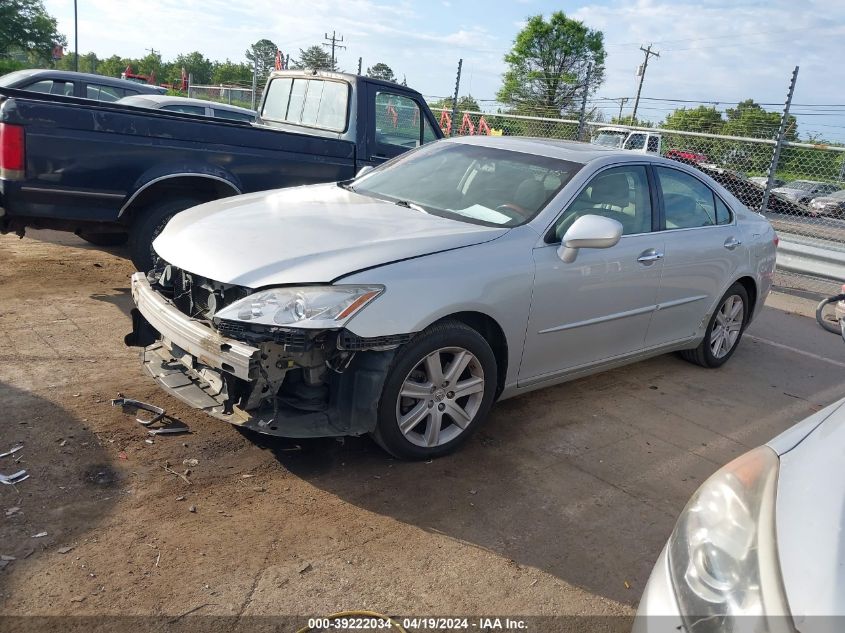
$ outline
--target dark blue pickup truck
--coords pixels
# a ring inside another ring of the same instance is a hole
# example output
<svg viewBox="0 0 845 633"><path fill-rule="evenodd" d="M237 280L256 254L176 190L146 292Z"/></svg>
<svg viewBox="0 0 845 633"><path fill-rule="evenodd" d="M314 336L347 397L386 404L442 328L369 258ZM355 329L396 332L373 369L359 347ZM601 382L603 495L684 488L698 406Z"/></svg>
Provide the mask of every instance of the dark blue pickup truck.
<svg viewBox="0 0 845 633"><path fill-rule="evenodd" d="M443 135L421 94L406 87L362 76L310 71L278 71L269 77L256 123L244 123L114 104L97 103L75 98L0 88L0 232L24 233L27 227L73 231L93 244L114 245L128 239L131 258L140 271L152 267L151 242L175 213L209 200L248 192L352 178L363 166L373 166Z"/></svg>

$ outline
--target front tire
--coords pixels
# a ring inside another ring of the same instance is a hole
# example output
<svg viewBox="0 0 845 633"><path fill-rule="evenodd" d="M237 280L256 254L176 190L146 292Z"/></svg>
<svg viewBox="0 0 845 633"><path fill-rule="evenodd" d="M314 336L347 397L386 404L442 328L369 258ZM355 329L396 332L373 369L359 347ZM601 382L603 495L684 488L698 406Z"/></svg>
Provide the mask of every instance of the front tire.
<svg viewBox="0 0 845 633"><path fill-rule="evenodd" d="M129 239L129 248L131 260L138 271L147 272L154 267L157 257L151 244L163 230L170 219L179 212L205 202L196 198L183 196L169 199L139 210L137 215L132 223Z"/></svg>
<svg viewBox="0 0 845 633"><path fill-rule="evenodd" d="M484 337L466 324L456 321L444 321L430 327L420 333L399 351L388 374L379 403L377 428L372 435L377 443L397 458L415 460L439 457L454 451L481 425L492 405L497 387L497 365L494 353Z"/></svg>
<svg viewBox="0 0 845 633"><path fill-rule="evenodd" d="M681 355L684 359L707 368L716 368L722 366L732 356L739 344L750 314L749 300L747 292L741 283L735 283L727 291L719 301L716 309L710 320L701 344L695 349L682 351Z"/></svg>

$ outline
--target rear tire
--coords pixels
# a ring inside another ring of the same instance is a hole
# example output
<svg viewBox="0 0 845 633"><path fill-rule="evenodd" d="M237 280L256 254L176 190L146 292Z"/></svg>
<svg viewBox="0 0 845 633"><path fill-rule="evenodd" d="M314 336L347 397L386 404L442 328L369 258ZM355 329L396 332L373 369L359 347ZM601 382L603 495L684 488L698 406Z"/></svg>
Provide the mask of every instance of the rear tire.
<svg viewBox="0 0 845 633"><path fill-rule="evenodd" d="M152 243L165 227L169 220L178 213L188 208L201 204L206 201L191 197L174 197L138 210L132 224L129 236L129 248L131 260L138 271L147 272L153 268L158 258L152 247Z"/></svg>
<svg viewBox="0 0 845 633"><path fill-rule="evenodd" d="M388 373L378 407L378 421L373 437L380 446L399 459L418 460L443 456L457 449L484 421L493 403L497 386L497 365L494 353L485 338L474 329L459 321L445 321L430 326L400 349Z"/></svg>
<svg viewBox="0 0 845 633"><path fill-rule="evenodd" d="M707 368L718 368L728 361L738 346L747 323L750 312L748 293L740 283L734 283L721 298L710 320L701 344L696 349L680 351L680 355L686 360Z"/></svg>
<svg viewBox="0 0 845 633"><path fill-rule="evenodd" d="M120 246L126 244L128 240L128 233L96 233L82 232L78 234L80 238L93 245L106 247L113 246Z"/></svg>

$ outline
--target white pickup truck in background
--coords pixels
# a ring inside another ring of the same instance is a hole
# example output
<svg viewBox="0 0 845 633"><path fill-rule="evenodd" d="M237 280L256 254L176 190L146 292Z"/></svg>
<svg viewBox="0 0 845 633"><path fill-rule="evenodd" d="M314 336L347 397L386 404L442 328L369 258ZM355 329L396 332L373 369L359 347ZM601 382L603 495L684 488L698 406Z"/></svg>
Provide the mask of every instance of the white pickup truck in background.
<svg viewBox="0 0 845 633"><path fill-rule="evenodd" d="M603 127L598 129L592 139L591 143L617 149L624 149L644 153L660 155L662 147L662 139L659 133L637 130L630 130L619 127Z"/></svg>

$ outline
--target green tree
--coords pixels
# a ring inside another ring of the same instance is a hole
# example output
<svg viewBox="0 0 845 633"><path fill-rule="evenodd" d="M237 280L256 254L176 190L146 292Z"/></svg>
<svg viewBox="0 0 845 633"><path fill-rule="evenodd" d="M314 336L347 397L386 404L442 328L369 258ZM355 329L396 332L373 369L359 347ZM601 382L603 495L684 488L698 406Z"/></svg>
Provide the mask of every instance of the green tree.
<svg viewBox="0 0 845 633"><path fill-rule="evenodd" d="M778 112L767 112L758 104L751 99L746 99L733 108L726 109L727 119L722 132L727 135L752 137L757 138L776 139L782 115ZM797 119L790 114L785 137L787 140L794 141L798 140Z"/></svg>
<svg viewBox="0 0 845 633"><path fill-rule="evenodd" d="M57 31L57 23L55 18L48 14L41 0L1 0L0 5L0 56L4 57L16 50L35 55L38 60L50 60L54 44L66 45L66 38Z"/></svg>
<svg viewBox="0 0 845 633"><path fill-rule="evenodd" d="M313 45L304 50L300 49L299 59L292 62L292 67L298 69L307 69L337 71L337 64L332 65L331 55L319 45Z"/></svg>
<svg viewBox="0 0 845 633"><path fill-rule="evenodd" d="M396 78L391 68L385 63L380 62L366 69L366 76L392 82L396 82Z"/></svg>
<svg viewBox="0 0 845 633"><path fill-rule="evenodd" d="M100 61L94 52L90 52L80 56L78 68L79 72L95 73L99 73L99 63ZM63 70L75 70L75 53L72 52L67 54L62 59L55 61L55 68Z"/></svg>
<svg viewBox="0 0 845 633"><path fill-rule="evenodd" d="M709 107L701 105L695 108L689 109L683 107L675 110L667 116L661 127L668 129L687 131L719 134L722 130L724 123L721 112L717 111L714 107Z"/></svg>
<svg viewBox="0 0 845 633"><path fill-rule="evenodd" d="M173 68L168 75L175 75L172 77L168 76L168 81L177 81L181 76L181 71L183 67L192 78L194 83L202 85L211 83L214 70L214 63L197 50L188 54L181 54L177 56L173 62Z"/></svg>
<svg viewBox="0 0 845 633"><path fill-rule="evenodd" d="M253 68L245 63L234 63L227 59L225 62L215 62L213 71L211 83L216 84L251 84Z"/></svg>
<svg viewBox="0 0 845 633"><path fill-rule="evenodd" d="M530 16L525 26L516 36L512 49L504 58L508 68L503 77L503 84L497 94L498 101L512 105L518 112L538 111L548 114L557 114L577 108L578 102L585 89L591 94L603 83L605 54L602 32L589 28L579 21L567 18L561 10L553 13L547 22L542 15ZM588 64L592 64L589 86L586 81Z"/></svg>
<svg viewBox="0 0 845 633"><path fill-rule="evenodd" d="M97 72L105 76L114 77L119 77L124 72L126 68L131 62L131 60L124 58L122 58L118 55L114 55L108 58L100 60L98 64Z"/></svg>
<svg viewBox="0 0 845 633"><path fill-rule="evenodd" d="M458 105L457 110L462 112L465 111L480 112L480 106L476 99L470 95L466 95L458 97ZM448 98L441 99L430 104L430 108L433 110L439 110L446 109L451 111L453 102L453 97L446 97Z"/></svg>
<svg viewBox="0 0 845 633"><path fill-rule="evenodd" d="M276 56L278 49L277 45L268 39L261 39L250 46L245 55L250 65L255 68L260 82L266 79L267 75L274 69Z"/></svg>

